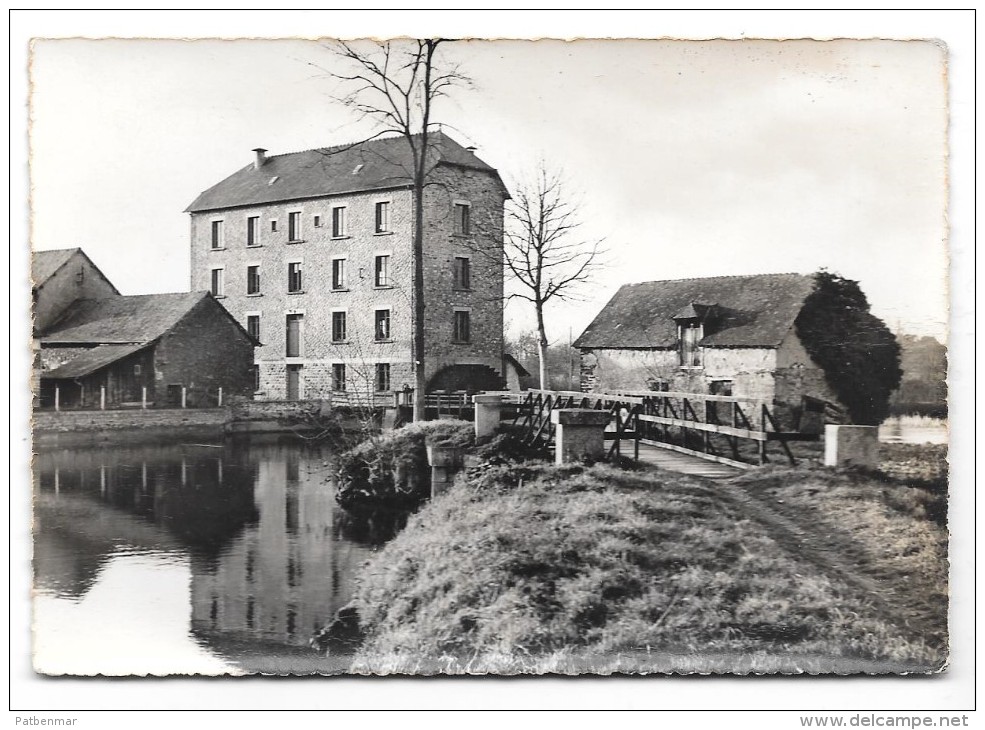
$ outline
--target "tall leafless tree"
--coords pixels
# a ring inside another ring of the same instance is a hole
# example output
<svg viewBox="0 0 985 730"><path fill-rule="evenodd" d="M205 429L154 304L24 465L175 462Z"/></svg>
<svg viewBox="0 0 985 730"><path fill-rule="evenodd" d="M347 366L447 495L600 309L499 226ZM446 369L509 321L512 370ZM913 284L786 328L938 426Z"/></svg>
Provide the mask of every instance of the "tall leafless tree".
<svg viewBox="0 0 985 730"><path fill-rule="evenodd" d="M341 84L342 92L335 98L363 118L375 122L379 129L370 139L390 133L403 135L409 149L412 167L407 171L413 189L414 227L412 246L413 274L412 300L413 318L412 358L415 379L414 420L424 420L424 392L426 387L424 361L424 318L425 310L423 262L424 214L424 190L436 160L433 150L432 134L439 125L433 120L434 104L456 86L468 85L469 81L456 66L437 63L437 51L444 39L418 39L387 41L335 41L329 47L348 70L328 72Z"/></svg>
<svg viewBox="0 0 985 730"><path fill-rule="evenodd" d="M541 387L547 387L546 365L548 342L545 323L545 306L551 302L571 300L578 296L578 290L602 264L603 240L581 236L577 202L569 194L562 174L550 169L542 162L529 183L517 185L506 212L504 249L504 263L518 290L510 292L506 297L521 299L534 304L537 323L539 372Z"/></svg>

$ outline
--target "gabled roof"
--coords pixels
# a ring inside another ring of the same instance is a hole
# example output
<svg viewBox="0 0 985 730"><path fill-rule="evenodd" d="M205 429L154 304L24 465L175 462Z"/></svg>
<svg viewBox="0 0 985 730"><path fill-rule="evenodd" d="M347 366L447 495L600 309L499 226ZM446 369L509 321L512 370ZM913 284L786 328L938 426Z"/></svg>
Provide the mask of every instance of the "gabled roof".
<svg viewBox="0 0 985 730"><path fill-rule="evenodd" d="M149 347L151 343L145 342L131 345L99 345L93 348L85 350L76 357L52 370L41 372L42 379L66 379L83 377L134 353Z"/></svg>
<svg viewBox="0 0 985 730"><path fill-rule="evenodd" d="M64 343L83 344L125 344L146 343L158 339L173 327L197 305L211 296L208 292L138 295L76 300L59 320L42 333L41 340L44 344Z"/></svg>
<svg viewBox="0 0 985 730"><path fill-rule="evenodd" d="M701 343L704 347L778 347L787 335L814 285L814 276L787 273L745 276L729 276L646 282L622 286L573 345L582 348L638 349L669 349L677 346L677 316L689 312L698 313L695 304L716 305L710 311L710 321L705 323L705 335Z"/></svg>
<svg viewBox="0 0 985 730"><path fill-rule="evenodd" d="M412 183L412 154L404 136L379 138L359 143L271 156L258 168L250 164L203 192L186 208L186 212L198 212L364 191L410 187ZM429 146L435 165L447 164L489 173L502 185L497 171L441 131L429 134Z"/></svg>
<svg viewBox="0 0 985 730"><path fill-rule="evenodd" d="M80 247L64 249L32 251L31 266L31 275L33 288L39 289L60 269L68 263L74 256L79 255L85 259L116 292L116 288L84 252Z"/></svg>

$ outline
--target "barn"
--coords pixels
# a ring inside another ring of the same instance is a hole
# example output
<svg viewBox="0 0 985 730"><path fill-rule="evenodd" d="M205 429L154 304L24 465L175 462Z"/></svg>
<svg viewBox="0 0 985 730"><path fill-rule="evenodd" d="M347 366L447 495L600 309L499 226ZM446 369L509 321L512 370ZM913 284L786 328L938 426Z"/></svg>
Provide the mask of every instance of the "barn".
<svg viewBox="0 0 985 730"><path fill-rule="evenodd" d="M815 286L815 276L787 273L740 276L729 276L643 282L623 285L575 342L581 356L581 390L672 391L741 396L775 404L777 413L796 426L805 409L837 411L842 409L822 367L812 359L799 336L795 324Z"/></svg>

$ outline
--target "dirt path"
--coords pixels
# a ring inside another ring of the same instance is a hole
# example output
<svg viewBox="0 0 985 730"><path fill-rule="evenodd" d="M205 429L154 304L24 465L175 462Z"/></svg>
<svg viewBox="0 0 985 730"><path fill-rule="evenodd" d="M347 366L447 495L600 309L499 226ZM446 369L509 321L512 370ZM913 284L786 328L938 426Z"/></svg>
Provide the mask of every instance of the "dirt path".
<svg viewBox="0 0 985 730"><path fill-rule="evenodd" d="M793 509L763 495L754 494L744 485L725 480L734 474L718 473L705 474L689 469L690 474L707 479L718 493L741 514L764 527L769 535L784 550L819 569L826 576L849 586L870 601L880 618L898 627L903 635L938 646L946 644L946 617L942 619L942 607L921 605L915 602L900 583L899 576L874 570L871 561L852 534L813 520L801 510ZM684 471L669 463L650 463L653 467Z"/></svg>
<svg viewBox="0 0 985 730"><path fill-rule="evenodd" d="M941 621L940 610L928 612L925 607L915 604L899 583L898 577L873 570L870 561L852 535L809 519L802 511L790 509L752 493L742 485L717 482L721 496L750 519L764 526L772 539L785 550L816 567L829 577L847 584L859 592L873 604L880 618L897 626L905 636L939 646L945 642L946 620Z"/></svg>

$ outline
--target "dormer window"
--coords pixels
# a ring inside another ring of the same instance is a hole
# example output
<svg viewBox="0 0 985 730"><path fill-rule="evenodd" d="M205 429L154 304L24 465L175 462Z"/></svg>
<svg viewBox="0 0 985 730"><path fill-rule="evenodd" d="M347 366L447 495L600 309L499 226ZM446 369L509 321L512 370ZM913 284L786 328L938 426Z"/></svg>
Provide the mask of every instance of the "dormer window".
<svg viewBox="0 0 985 730"><path fill-rule="evenodd" d="M678 321L678 341L679 363L682 368L698 368L702 367L701 349L699 344L703 336L703 325L697 320Z"/></svg>
<svg viewBox="0 0 985 730"><path fill-rule="evenodd" d="M703 368L701 342L705 335L705 325L714 318L717 306L691 302L673 317L677 324L678 332L678 344L679 366L683 368Z"/></svg>

